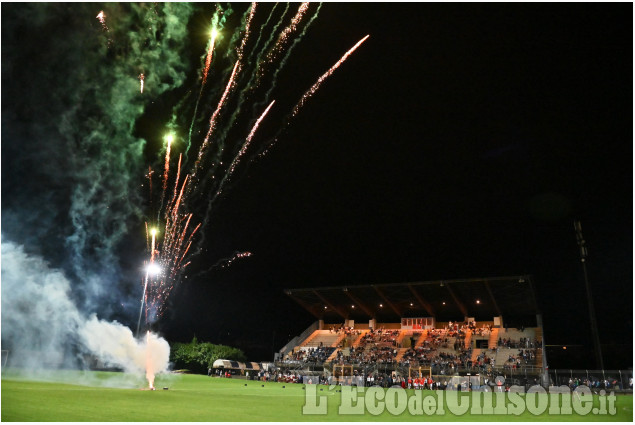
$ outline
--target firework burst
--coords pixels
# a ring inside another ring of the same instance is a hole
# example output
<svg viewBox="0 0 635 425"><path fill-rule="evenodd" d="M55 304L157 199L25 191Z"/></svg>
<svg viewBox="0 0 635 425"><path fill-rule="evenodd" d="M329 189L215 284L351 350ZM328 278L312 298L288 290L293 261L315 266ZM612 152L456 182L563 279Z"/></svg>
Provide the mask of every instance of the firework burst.
<svg viewBox="0 0 635 425"><path fill-rule="evenodd" d="M224 76L218 77L223 86L213 85L209 76L211 64L223 58L215 53L220 29L225 22L222 9L218 8L212 20L213 27L201 66L200 87L187 93L198 92L191 116L184 117L182 112L177 113L168 127L172 130L183 125L182 121L187 120L189 130L185 154L191 145L199 147L192 164L180 153L174 177L170 172L171 155L174 139L172 135L166 138L167 143L160 185L160 198L156 208L152 216L157 218L145 225L150 254L143 283L142 310L145 305L146 322L151 322L164 312L170 293L179 282L192 257L201 251L205 237L204 230L209 223L213 203L224 191L244 158L248 156L262 123L266 120L275 103L268 98L274 86L268 87L266 94L258 90L270 71L273 80L283 66L293 46L299 42L319 11L319 6L312 13L308 3L302 3L288 24L277 34L287 12L288 5L267 38L265 31L273 17L275 5L259 29L259 35L255 42L250 42L250 35L256 22L257 8L254 2L243 15L243 26L235 32L224 58L231 61ZM323 83L368 37L367 35L355 45L306 92L287 116L287 123ZM250 257L253 253L237 251L230 257L217 261L209 270L228 267L238 260ZM211 111L208 118L198 116L199 102ZM151 166L147 174L152 199L152 181L155 175ZM194 207L202 205L205 199L208 206L203 213ZM202 119L206 124L206 129L193 129ZM252 102L244 112L241 107L247 101ZM307 24L302 24L306 15L312 16ZM144 78L142 73L139 77L142 92ZM239 128L250 128L240 136ZM283 56L276 69L271 66ZM197 134L205 135L199 140L193 138ZM173 183L173 191L166 190ZM179 105L188 105L184 99Z"/></svg>

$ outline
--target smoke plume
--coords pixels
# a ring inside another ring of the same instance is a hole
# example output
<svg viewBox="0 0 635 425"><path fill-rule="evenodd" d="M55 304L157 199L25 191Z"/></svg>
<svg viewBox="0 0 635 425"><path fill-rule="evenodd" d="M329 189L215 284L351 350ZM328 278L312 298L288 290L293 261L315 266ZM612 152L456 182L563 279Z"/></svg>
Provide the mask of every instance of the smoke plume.
<svg viewBox="0 0 635 425"><path fill-rule="evenodd" d="M2 282L2 332L3 350L6 342L9 349L8 366L19 367L32 373L39 373L42 369L61 368L75 368L86 366L96 357L103 366L120 368L129 373L141 375L145 372L151 386L156 374L168 371L170 347L165 340L152 333L148 333L138 340L129 328L119 323L100 320L93 314L88 319L80 312L70 298L70 282L61 271L53 269L41 258L27 255L22 247L3 241L1 247L2 262L1 266Z"/></svg>

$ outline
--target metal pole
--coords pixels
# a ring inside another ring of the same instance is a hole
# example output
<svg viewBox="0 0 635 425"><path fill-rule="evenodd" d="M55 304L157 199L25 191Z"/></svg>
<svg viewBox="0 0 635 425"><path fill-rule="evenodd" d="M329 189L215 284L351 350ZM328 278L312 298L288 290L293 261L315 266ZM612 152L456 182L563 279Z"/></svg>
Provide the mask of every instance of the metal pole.
<svg viewBox="0 0 635 425"><path fill-rule="evenodd" d="M581 225L580 221L574 221L574 227L578 244L580 248L580 254L586 288L586 292L591 326L592 335L594 346L595 355L598 367L603 370L604 368L603 359L601 349L598 329L593 300L591 293L591 288L589 283L586 265L586 258L588 253L581 230Z"/></svg>
<svg viewBox="0 0 635 425"><path fill-rule="evenodd" d="M544 329L542 321L542 314L536 314L537 324L541 331L541 342L540 340L542 354L541 359L542 357L542 364L540 365L541 369L541 379L544 386L549 386L548 368ZM539 347L535 346L536 354Z"/></svg>
<svg viewBox="0 0 635 425"><path fill-rule="evenodd" d="M141 299L140 311L139 315L138 324L136 332L137 339L139 335L140 325L145 299L147 287L148 279L148 272L146 272L144 287L144 288Z"/></svg>

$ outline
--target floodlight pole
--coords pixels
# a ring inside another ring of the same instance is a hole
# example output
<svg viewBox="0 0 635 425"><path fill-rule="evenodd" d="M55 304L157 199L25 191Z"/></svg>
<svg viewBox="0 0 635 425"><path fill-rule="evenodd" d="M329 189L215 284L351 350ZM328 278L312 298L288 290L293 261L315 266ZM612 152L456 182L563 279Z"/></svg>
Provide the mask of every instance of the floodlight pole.
<svg viewBox="0 0 635 425"><path fill-rule="evenodd" d="M586 258L588 253L583 236L582 237L581 224L577 219L574 223L574 227L576 234L577 242L580 248L580 256L586 288L586 292L591 326L592 335L597 366L602 370L604 370L603 358L602 355L598 329L593 300L591 293L591 288L589 283L586 265Z"/></svg>

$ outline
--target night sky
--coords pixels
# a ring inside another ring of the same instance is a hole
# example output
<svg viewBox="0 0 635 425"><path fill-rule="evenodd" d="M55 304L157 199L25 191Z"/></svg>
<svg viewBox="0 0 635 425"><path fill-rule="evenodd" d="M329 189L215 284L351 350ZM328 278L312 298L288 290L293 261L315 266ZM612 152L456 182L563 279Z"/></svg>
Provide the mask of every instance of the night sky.
<svg viewBox="0 0 635 425"><path fill-rule="evenodd" d="M263 147L305 90L365 34L371 37L324 83L265 156L240 169L229 190L225 190L210 215L203 247L170 297L168 311L155 326L169 341L201 340L239 346L252 361L271 360L272 354L315 319L285 295L282 289L532 274L545 323L546 344L579 345L592 356L584 282L573 222L580 219L589 252L587 265L600 329L607 367L632 367L633 267L632 4L325 4L281 71L274 94L282 110L265 123L254 143ZM103 118L97 108L81 113L88 100L63 93L101 65L82 58L78 35L100 34L99 22L93 18L102 5L85 5L75 14L63 6L29 6L47 10L30 19L30 7L2 4L2 237L20 244L71 274L73 258L65 240L72 233L67 200L77 180L66 167L83 168L66 157L69 141L56 135L67 134L68 110L89 129L75 132L73 138L87 137ZM101 309L103 315L136 325L144 249L143 222L149 200L140 185L149 165L161 171L160 135L179 101L200 85L196 79L214 6L197 3L187 26L187 46L182 57L185 80L155 97L138 111L129 132L135 140L145 140L142 161L132 162L129 171L138 207L121 216L126 230L112 251L117 268L116 297L105 302L124 307ZM206 272L213 264L237 251L250 251L252 256ZM247 4L236 4L233 20L239 20ZM273 4L263 4L259 19L265 20Z"/></svg>

